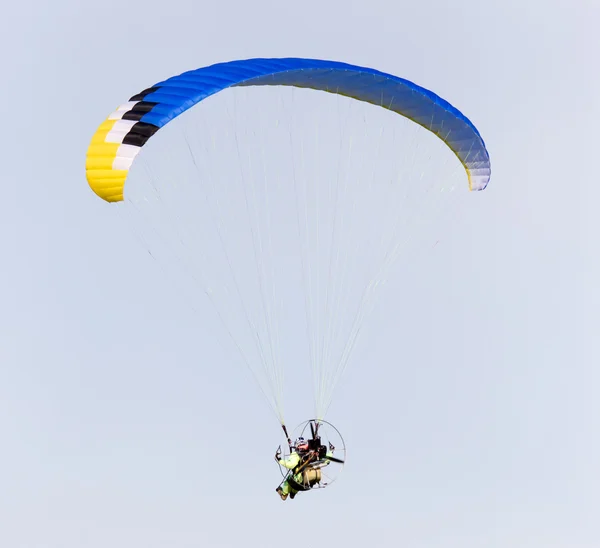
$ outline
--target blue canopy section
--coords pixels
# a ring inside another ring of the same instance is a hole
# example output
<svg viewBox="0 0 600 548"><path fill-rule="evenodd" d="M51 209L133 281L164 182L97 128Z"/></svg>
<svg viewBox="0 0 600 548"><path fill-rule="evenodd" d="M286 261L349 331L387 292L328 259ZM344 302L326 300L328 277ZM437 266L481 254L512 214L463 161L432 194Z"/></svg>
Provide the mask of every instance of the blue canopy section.
<svg viewBox="0 0 600 548"><path fill-rule="evenodd" d="M452 105L432 92L404 79L372 69L331 61L291 58L279 59L249 59L217 64L184 73L170 78L131 98L142 102L145 108L136 109L140 114L138 127L143 141L174 118L204 99L224 89L236 86L285 85L332 92L386 108L410 119L438 136L454 152L466 169L471 190L482 190L488 185L491 172L490 160L484 141L471 121Z"/></svg>

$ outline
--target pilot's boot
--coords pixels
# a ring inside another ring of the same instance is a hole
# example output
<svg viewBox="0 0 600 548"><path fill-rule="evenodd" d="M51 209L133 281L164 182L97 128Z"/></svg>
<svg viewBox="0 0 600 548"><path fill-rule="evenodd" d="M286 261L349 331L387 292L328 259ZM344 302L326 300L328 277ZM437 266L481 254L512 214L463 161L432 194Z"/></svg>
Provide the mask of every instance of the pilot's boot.
<svg viewBox="0 0 600 548"><path fill-rule="evenodd" d="M285 501L287 499L288 495L289 494L284 494L282 487L281 486L276 489L276 492L280 495L281 499Z"/></svg>

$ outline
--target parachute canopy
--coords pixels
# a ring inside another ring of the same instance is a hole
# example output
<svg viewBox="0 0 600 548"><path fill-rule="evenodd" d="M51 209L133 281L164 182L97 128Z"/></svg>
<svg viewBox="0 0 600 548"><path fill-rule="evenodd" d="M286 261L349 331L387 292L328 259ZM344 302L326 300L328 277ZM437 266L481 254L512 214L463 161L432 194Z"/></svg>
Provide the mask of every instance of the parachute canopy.
<svg viewBox="0 0 600 548"><path fill-rule="evenodd" d="M442 228L442 213L451 201L468 197L466 177L471 190L484 190L490 178L490 158L478 130L460 111L433 93L406 80L375 70L337 62L305 59L254 59L219 64L184 73L153 85L118 107L98 129L87 152L87 179L94 192L107 202L116 202L108 209L121 217L185 302L206 319L194 358L201 367L217 366L202 350L214 325L216 338L226 334L224 352L217 361L220 367L231 349L233 361L245 363L280 421L284 423L284 381L295 387L285 405L306 404L308 378L312 376L316 419L324 419L337 384L351 359L376 368L368 352L378 329L364 328L384 285L393 276L402 283L401 295L410 296L410 275L402 277L392 270L399 261L404 268L413 262L408 253L432 250ZM395 305L383 318L397 329L399 341L410 334L416 323L412 307ZM400 368L404 362L401 344L389 361ZM426 274L419 269L413 273L420 279Z"/></svg>
<svg viewBox="0 0 600 548"><path fill-rule="evenodd" d="M229 87L274 85L307 88L343 95L389 109L419 124L441 138L457 156L467 171L471 191L485 189L490 177L490 159L483 140L474 125L457 109L435 94L407 80L372 69L331 61L291 58L284 59L255 59L226 62L187 72L158 83L131 97L129 101L121 105L102 123L93 137L87 153L86 168L88 184L98 196L109 202L122 201L125 182L133 160L150 137L172 120L202 100Z"/></svg>

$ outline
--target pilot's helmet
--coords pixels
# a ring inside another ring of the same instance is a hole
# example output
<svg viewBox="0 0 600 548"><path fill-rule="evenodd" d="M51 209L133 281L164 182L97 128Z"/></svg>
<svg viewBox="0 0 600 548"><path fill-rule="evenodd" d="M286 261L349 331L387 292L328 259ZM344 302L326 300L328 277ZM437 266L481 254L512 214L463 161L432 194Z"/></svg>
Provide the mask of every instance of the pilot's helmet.
<svg viewBox="0 0 600 548"><path fill-rule="evenodd" d="M308 451L309 449L309 445L307 441L302 437L299 437L294 444L297 451L302 452Z"/></svg>

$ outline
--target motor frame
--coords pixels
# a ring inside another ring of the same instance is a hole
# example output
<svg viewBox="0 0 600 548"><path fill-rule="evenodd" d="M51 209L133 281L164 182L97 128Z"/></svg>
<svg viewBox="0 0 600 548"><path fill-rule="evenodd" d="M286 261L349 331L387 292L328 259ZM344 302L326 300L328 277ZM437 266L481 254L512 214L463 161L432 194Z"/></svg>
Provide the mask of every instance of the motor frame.
<svg viewBox="0 0 600 548"><path fill-rule="evenodd" d="M282 452L282 459L288 458L293 453L289 443L301 437L308 440L309 450L308 452L310 463L302 462L293 472L279 464L280 471L284 480L290 475L302 474L303 481L302 486L304 490L322 489L330 485L338 478L346 462L346 446L343 438L338 429L329 422L319 419L310 419L297 426L294 430L291 438L287 437L287 432L285 428L286 438L285 443L279 446L288 448ZM328 460L327 453L331 447L335 460Z"/></svg>

